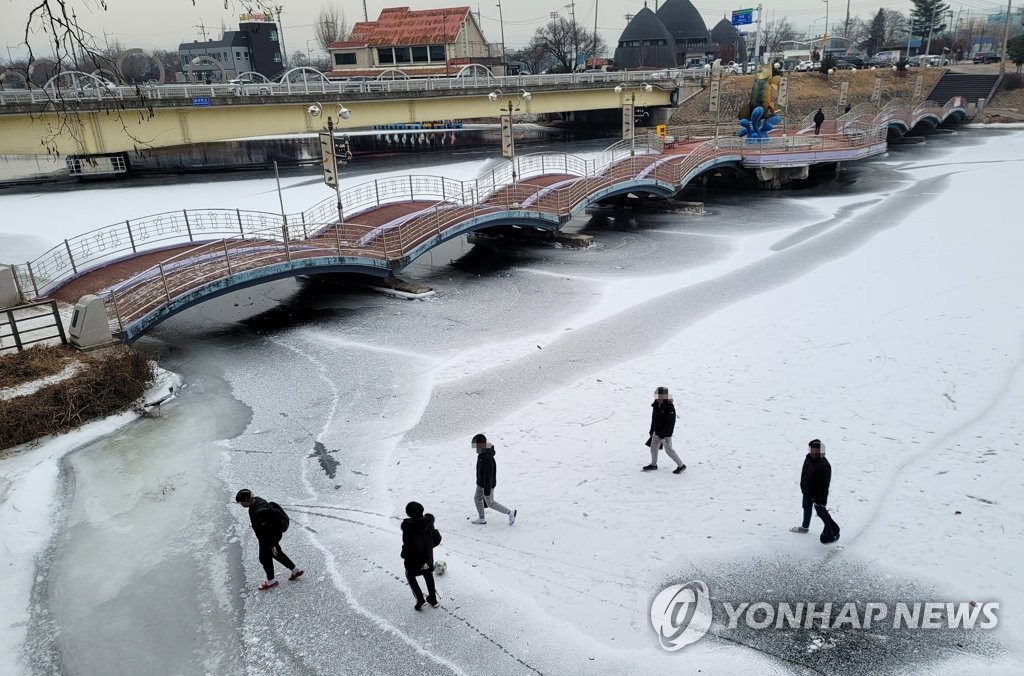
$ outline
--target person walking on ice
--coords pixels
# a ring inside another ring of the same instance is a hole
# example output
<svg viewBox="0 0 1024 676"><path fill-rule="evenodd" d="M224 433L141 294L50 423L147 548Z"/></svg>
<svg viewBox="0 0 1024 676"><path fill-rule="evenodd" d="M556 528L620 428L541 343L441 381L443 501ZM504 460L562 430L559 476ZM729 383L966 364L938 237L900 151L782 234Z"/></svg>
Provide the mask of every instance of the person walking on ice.
<svg viewBox="0 0 1024 676"><path fill-rule="evenodd" d="M259 544L259 560L266 574L266 579L258 585L260 590L267 590L277 586L279 582L275 579L274 560L278 561L290 571L289 580L296 581L304 574L303 570L297 567L283 551L280 546L280 541L291 520L280 506L255 495L248 489L241 489L236 496L236 502L248 510L252 527Z"/></svg>
<svg viewBox="0 0 1024 676"><path fill-rule="evenodd" d="M800 526L790 528L791 532L800 533L807 533L809 529L813 507L818 504L824 509L827 504L831 478L831 467L829 462L825 457L825 446L819 439L812 439L808 445L808 452L805 457L801 473L800 486L802 497L803 518ZM819 515L828 527L828 522L819 510Z"/></svg>
<svg viewBox="0 0 1024 676"><path fill-rule="evenodd" d="M507 515L510 527L515 523L517 516L517 510L508 508L495 501L494 490L496 486L496 473L495 450L493 444L488 443L484 434L477 434L472 439L472 445L475 449L477 454L476 475L476 490L474 499L478 513L479 518L472 521L473 524L482 525L486 524L485 507Z"/></svg>
<svg viewBox="0 0 1024 676"><path fill-rule="evenodd" d="M663 445L667 455L675 462L677 466L673 473L680 474L686 469L686 465L682 462L674 450L672 440L676 418L676 412L667 387L657 387L656 392L656 398L652 405L652 416L650 430L650 437L647 443L650 447L651 455L651 463L643 467L643 471L652 471L658 469L658 460L659 450Z"/></svg>
<svg viewBox="0 0 1024 676"><path fill-rule="evenodd" d="M420 611L427 602L434 608L438 607L434 577L434 563L433 550L441 541L441 536L434 526L435 520L432 514L424 514L424 508L420 503L414 501L407 503L406 510L407 518L401 523L402 543L401 556L403 560L407 580L416 600L415 610ZM425 599L417 580L417 576L424 576L428 594Z"/></svg>

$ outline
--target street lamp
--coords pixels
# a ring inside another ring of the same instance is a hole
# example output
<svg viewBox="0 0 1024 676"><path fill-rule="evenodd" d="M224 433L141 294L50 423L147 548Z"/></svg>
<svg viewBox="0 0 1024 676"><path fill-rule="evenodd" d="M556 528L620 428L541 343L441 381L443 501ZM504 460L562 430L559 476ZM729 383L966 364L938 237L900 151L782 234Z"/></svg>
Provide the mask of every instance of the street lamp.
<svg viewBox="0 0 1024 676"><path fill-rule="evenodd" d="M508 136L506 140L504 133L505 129L504 120L502 126L502 137L503 145L507 139L507 156L505 147L502 148L502 154L508 157L512 164L512 179L514 183L517 179L515 159L514 123L513 119L514 113L521 110L522 105L532 100L532 94L523 88L513 95L504 95L500 89L491 92L487 96L490 102L497 102L501 96L508 96L506 103L502 103L499 108L503 118L507 115L508 121Z"/></svg>
<svg viewBox="0 0 1024 676"><path fill-rule="evenodd" d="M334 145L334 122L331 116L327 114L327 128L331 145L331 154L333 167L334 183L337 201L337 208L339 219L339 225L343 224L343 207L341 199L340 186L340 179L337 156ZM319 103L314 103L307 108L307 112L309 116L314 118L321 117L324 112L324 106ZM337 108L336 114L339 121L351 118L351 111L341 104L335 104Z"/></svg>
<svg viewBox="0 0 1024 676"><path fill-rule="evenodd" d="M635 156L635 126L634 110L637 94L637 89L641 90L641 94L652 92L653 88L651 84L644 82L632 87L628 84L619 84L614 87L615 93L620 95L623 99L622 104L624 132L628 129L630 144L630 155ZM629 96L629 102L628 114L626 106L624 94L627 89L631 89Z"/></svg>
<svg viewBox="0 0 1024 676"><path fill-rule="evenodd" d="M828 23L829 5L829 0L822 0L826 5L825 25L824 29L823 40L822 61L824 62L827 51L828 39L828 33L829 27Z"/></svg>

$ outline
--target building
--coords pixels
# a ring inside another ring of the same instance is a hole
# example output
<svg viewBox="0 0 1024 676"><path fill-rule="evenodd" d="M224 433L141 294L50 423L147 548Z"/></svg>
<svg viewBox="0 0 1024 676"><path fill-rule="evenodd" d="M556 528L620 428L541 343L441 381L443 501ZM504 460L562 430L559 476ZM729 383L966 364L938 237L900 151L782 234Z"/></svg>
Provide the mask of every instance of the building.
<svg viewBox="0 0 1024 676"><path fill-rule="evenodd" d="M743 36L728 18L724 18L712 28L710 34L710 51L714 53L715 57L725 63L731 61L742 63L748 61L748 53L746 44Z"/></svg>
<svg viewBox="0 0 1024 676"><path fill-rule="evenodd" d="M282 53L279 32L276 24L269 13L241 14L238 31L225 31L221 39L201 42L183 43L179 45L178 50L182 71L186 74L191 63L194 80L220 80L221 74L217 64L224 69L224 79L230 79L244 72L255 71L273 80L283 71ZM193 59L204 57L200 61L193 63Z"/></svg>
<svg viewBox="0 0 1024 676"><path fill-rule="evenodd" d="M704 64L709 54L710 42L707 28L697 9L687 0L668 0L654 13L646 6L632 18L620 37L615 52L615 65L624 68L662 68Z"/></svg>
<svg viewBox="0 0 1024 676"><path fill-rule="evenodd" d="M503 75L500 46L488 43L468 6L414 11L405 6L383 9L376 21L355 23L347 39L328 46L333 70L326 74L332 78L363 76L375 77L387 71L399 70L411 77L434 76L454 76L466 65L473 63L488 67L494 75Z"/></svg>

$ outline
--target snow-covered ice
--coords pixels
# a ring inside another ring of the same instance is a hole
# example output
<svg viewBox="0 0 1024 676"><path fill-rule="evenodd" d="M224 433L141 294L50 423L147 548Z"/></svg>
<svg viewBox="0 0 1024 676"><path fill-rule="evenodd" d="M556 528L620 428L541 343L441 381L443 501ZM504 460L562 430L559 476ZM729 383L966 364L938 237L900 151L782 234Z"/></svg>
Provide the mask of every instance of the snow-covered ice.
<svg viewBox="0 0 1024 676"><path fill-rule="evenodd" d="M3 606L9 649L44 621L57 621L62 633L0 669L16 673L62 662L74 673L172 673L201 667L219 673L542 674L779 673L1021 673L1023 583L1013 575L1021 553L1024 472L1018 412L1024 405L1023 235L1008 205L1024 153L1024 133L972 128L853 167L835 188L769 195L707 193L705 216L601 211L587 227L598 243L592 250L464 247L437 255L452 266L422 260L406 274L438 291L420 303L335 290L324 283L290 281L241 292L182 314L158 328L151 341L168 347L164 366L182 372L189 387L160 417L73 453L74 488L46 484L36 501L60 495L68 525L38 569L53 590L29 617L16 594ZM718 616L709 636L677 653L662 651L650 623L649 603L662 587L702 579L717 600L998 601L999 627L963 635L940 632L729 632ZM230 501L243 485L286 506L294 521L283 543L307 577L265 595L254 591L261 574L245 514ZM448 573L437 580L443 607L416 613L401 573L399 521L412 498L437 516ZM834 472L829 505L844 534L835 546L787 531L800 517L799 472L808 439L824 439ZM671 387L679 414L674 440L688 470L641 473L653 388ZM471 525L474 457L469 437L484 431L497 447L498 501L521 510L514 528L495 514L484 527ZM110 567L92 542L111 548L128 579L83 592L77 583ZM184 646L182 626L204 616L230 623L226 631L199 632ZM22 466L48 446L0 462L9 495ZM140 601L139 589L156 596L165 642L153 639L153 603ZM45 522L17 529L40 549L48 536ZM201 576L198 589L162 589L162 580L183 581ZM140 650L103 650L117 640L138 639ZM189 191L168 187L153 203ZM86 621L93 609L112 624Z"/></svg>

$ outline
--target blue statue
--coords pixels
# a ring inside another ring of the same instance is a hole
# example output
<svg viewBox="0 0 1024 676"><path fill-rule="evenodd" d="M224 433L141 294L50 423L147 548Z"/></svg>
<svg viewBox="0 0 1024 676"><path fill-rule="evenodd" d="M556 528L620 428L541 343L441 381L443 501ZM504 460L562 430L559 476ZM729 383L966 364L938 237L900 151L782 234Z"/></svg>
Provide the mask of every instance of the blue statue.
<svg viewBox="0 0 1024 676"><path fill-rule="evenodd" d="M758 106L751 111L749 119L740 119L741 128L738 132L739 137L746 137L749 142L762 142L768 140L769 133L781 120L780 116L773 114L766 118L764 107Z"/></svg>

